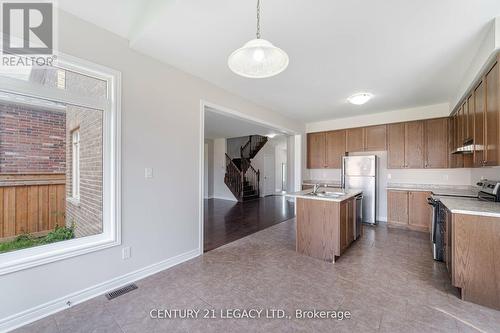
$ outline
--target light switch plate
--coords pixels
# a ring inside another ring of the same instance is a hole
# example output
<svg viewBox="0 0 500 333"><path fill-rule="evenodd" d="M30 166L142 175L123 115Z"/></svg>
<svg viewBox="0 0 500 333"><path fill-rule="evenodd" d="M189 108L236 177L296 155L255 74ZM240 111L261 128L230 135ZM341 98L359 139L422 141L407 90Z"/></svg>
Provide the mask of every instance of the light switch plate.
<svg viewBox="0 0 500 333"><path fill-rule="evenodd" d="M130 258L131 256L131 248L129 247L124 247L122 250L122 259L125 260Z"/></svg>
<svg viewBox="0 0 500 333"><path fill-rule="evenodd" d="M153 169L151 168L145 168L145 177L146 179L150 179L153 178Z"/></svg>

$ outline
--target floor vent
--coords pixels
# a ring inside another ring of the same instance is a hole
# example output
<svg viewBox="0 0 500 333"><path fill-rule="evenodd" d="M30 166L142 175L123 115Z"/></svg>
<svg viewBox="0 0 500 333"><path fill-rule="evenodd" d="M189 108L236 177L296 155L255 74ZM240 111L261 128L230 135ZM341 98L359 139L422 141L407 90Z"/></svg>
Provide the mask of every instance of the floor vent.
<svg viewBox="0 0 500 333"><path fill-rule="evenodd" d="M130 284L123 287L105 294L106 298L109 300L116 298L129 292L138 288L135 284Z"/></svg>

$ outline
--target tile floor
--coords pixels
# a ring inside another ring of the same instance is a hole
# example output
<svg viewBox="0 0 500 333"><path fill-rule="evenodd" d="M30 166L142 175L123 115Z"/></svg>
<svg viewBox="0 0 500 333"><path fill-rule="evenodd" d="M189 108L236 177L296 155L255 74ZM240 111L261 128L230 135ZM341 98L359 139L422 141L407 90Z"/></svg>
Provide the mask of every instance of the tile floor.
<svg viewBox="0 0 500 333"><path fill-rule="evenodd" d="M387 228L383 225L365 228L365 235L350 248L340 260L332 264L296 254L294 250L294 220L289 220L219 248L204 255L138 282L139 289L111 301L99 297L21 328L17 332L248 332L500 332L500 312L462 301L456 297L456 292L450 285L443 264L434 262L431 258L428 236L419 233ZM152 308L169 309L191 309L266 308L285 309L292 313L296 309L339 309L352 311L352 319L343 321L327 320L229 319L153 320L148 316Z"/></svg>

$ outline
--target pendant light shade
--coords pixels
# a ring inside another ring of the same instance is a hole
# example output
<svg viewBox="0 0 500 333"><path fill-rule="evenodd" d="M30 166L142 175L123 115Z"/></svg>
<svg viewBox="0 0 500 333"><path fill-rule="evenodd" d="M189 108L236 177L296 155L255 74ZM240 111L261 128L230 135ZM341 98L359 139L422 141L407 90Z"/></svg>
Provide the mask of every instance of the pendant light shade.
<svg viewBox="0 0 500 333"><path fill-rule="evenodd" d="M233 52L228 59L228 66L233 72L244 77L251 78L267 78L278 74L285 70L288 65L289 61L288 55L282 50L276 47L266 40L262 39L253 39L240 48Z"/></svg>
<svg viewBox="0 0 500 333"><path fill-rule="evenodd" d="M288 55L281 49L275 46L268 41L260 38L260 0L257 0L257 26L256 39L251 40L235 51L229 56L228 63L229 68L235 73L244 77L251 78L267 78L279 74L287 68L289 61Z"/></svg>

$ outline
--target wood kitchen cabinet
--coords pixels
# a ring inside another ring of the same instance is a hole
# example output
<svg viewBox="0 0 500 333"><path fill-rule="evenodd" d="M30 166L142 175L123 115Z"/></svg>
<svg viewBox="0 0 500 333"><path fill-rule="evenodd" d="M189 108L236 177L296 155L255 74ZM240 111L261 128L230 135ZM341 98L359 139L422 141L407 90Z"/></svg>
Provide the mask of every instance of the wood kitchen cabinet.
<svg viewBox="0 0 500 333"><path fill-rule="evenodd" d="M431 194L430 192L420 191L388 190L387 195L388 224L395 226L402 227L414 230L428 232L430 229L430 224L432 220L432 207L427 203L427 199Z"/></svg>
<svg viewBox="0 0 500 333"><path fill-rule="evenodd" d="M474 132L474 144L476 148L474 152L474 159L473 157L475 167L483 166L484 160L484 124L485 102L485 92L484 87L485 85L483 80L477 85L474 91L474 125L475 123Z"/></svg>
<svg viewBox="0 0 500 333"><path fill-rule="evenodd" d="M352 128L346 130L346 150L347 152L351 152L364 151L364 145L365 139L364 135L365 133L364 128Z"/></svg>
<svg viewBox="0 0 500 333"><path fill-rule="evenodd" d="M405 122L405 168L424 168L424 125L423 121Z"/></svg>
<svg viewBox="0 0 500 333"><path fill-rule="evenodd" d="M424 152L425 150L424 165L425 168L447 168L449 164L448 162L450 154L448 141L449 139L449 123L448 118L438 118L438 119L425 120L424 125L425 132L424 139Z"/></svg>
<svg viewBox="0 0 500 333"><path fill-rule="evenodd" d="M364 149L366 151L385 151L387 148L387 137L386 139L387 125L378 125L376 126L370 126L364 128L364 140L365 138Z"/></svg>
<svg viewBox="0 0 500 333"><path fill-rule="evenodd" d="M345 154L346 140L346 130L340 130L338 131L334 131L326 132L326 161L325 168L339 169L341 168L342 158Z"/></svg>
<svg viewBox="0 0 500 333"><path fill-rule="evenodd" d="M483 159L483 165L488 166L495 166L499 164L500 142L499 132L500 124L500 83L499 66L497 61L485 76L486 88L486 104L484 120L485 124L484 143L485 147Z"/></svg>
<svg viewBox="0 0 500 333"><path fill-rule="evenodd" d="M299 253L330 262L335 262L335 260L345 252L354 240L354 224L356 220L355 203L355 199L351 197L340 202L327 200L306 199L298 197L296 200L297 213L296 218L296 249Z"/></svg>
<svg viewBox="0 0 500 333"><path fill-rule="evenodd" d="M408 191L397 191L389 190L387 193L387 201L388 223L395 224L404 225L408 224Z"/></svg>
<svg viewBox="0 0 500 333"><path fill-rule="evenodd" d="M307 134L307 167L310 169L316 169L325 168L326 164L326 135L324 131L320 133L311 133Z"/></svg>
<svg viewBox="0 0 500 333"><path fill-rule="evenodd" d="M387 150L388 148L387 161L388 167L389 169L404 168L405 166L405 123L387 124Z"/></svg>
<svg viewBox="0 0 500 333"><path fill-rule="evenodd" d="M410 228L425 231L429 231L432 218L432 207L428 203L427 198L431 196L432 193L428 192L418 191L409 191L408 194L408 223Z"/></svg>

